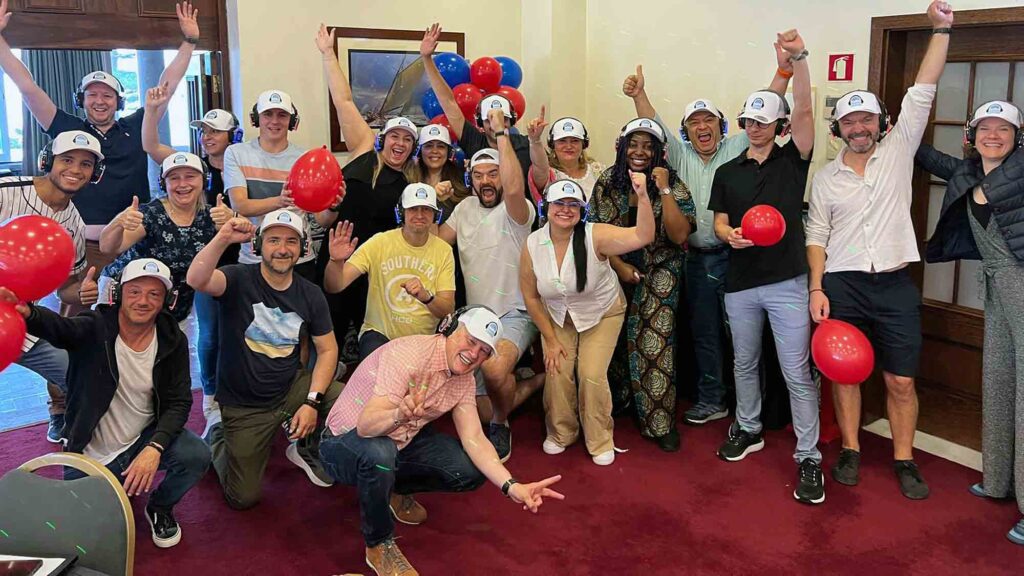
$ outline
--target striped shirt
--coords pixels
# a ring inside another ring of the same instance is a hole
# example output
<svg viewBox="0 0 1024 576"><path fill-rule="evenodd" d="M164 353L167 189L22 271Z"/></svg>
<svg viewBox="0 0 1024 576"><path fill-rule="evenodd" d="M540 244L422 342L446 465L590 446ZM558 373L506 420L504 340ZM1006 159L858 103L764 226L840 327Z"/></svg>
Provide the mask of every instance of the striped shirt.
<svg viewBox="0 0 1024 576"><path fill-rule="evenodd" d="M422 418L399 425L386 435L396 442L399 450L405 447L424 426L461 405L476 415L476 387L474 374L454 375L449 371L445 350L446 337L439 335L414 335L394 339L376 350L359 364L329 413L326 424L334 435L338 436L355 429L364 407L374 396L384 396L395 406L402 404L405 396L422 392L424 396L424 414Z"/></svg>
<svg viewBox="0 0 1024 576"><path fill-rule="evenodd" d="M63 227L73 239L75 250L75 260L71 274L76 275L82 272L86 267L85 236L85 225L74 204L70 201L65 209L55 212L40 197L34 187L34 179L30 177L0 177L0 222L5 222L11 218L24 215L39 215L52 219ZM34 346L38 338L27 334L22 346L22 352L26 352Z"/></svg>

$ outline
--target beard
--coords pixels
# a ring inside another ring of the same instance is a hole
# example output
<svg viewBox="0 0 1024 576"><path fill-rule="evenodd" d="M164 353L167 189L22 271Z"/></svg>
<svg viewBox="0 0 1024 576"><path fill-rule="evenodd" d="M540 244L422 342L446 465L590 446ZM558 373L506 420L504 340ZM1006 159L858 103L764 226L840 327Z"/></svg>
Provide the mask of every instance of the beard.
<svg viewBox="0 0 1024 576"><path fill-rule="evenodd" d="M502 202L503 191L501 190L490 186L486 186L476 193L480 201L482 206L486 208L493 208ZM481 192L484 191L493 194L493 199L489 201L485 201Z"/></svg>
<svg viewBox="0 0 1024 576"><path fill-rule="evenodd" d="M293 271L295 264L295 260L291 258L274 258L270 255L263 257L263 262L266 267L277 274L283 275Z"/></svg>

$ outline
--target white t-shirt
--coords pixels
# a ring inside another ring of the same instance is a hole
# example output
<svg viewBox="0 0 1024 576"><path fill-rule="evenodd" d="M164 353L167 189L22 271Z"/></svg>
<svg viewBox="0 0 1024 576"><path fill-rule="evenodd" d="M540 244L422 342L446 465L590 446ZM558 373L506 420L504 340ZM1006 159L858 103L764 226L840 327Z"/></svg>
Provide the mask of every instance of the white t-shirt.
<svg viewBox="0 0 1024 576"><path fill-rule="evenodd" d="M141 352L134 351L118 336L115 342L115 353L119 378L118 386L106 412L99 421L83 453L104 465L108 464L137 441L143 431L155 418L153 370L158 348L155 333L149 346Z"/></svg>
<svg viewBox="0 0 1024 576"><path fill-rule="evenodd" d="M593 161L587 164L587 169L584 175L579 178L575 178L560 170L554 168L552 169L555 175L555 180L568 179L573 181L580 185L585 195L585 200L589 202L593 192L593 189L599 177L604 170L604 166L596 161Z"/></svg>
<svg viewBox="0 0 1024 576"><path fill-rule="evenodd" d="M486 305L500 317L513 309L526 310L519 286L519 261L522 249L536 216L535 212L524 197L521 201L527 204L528 218L525 224L517 224L509 214L504 200L493 208L483 208L477 196L470 196L459 203L446 223L456 232L458 249L467 292L467 303L471 305Z"/></svg>

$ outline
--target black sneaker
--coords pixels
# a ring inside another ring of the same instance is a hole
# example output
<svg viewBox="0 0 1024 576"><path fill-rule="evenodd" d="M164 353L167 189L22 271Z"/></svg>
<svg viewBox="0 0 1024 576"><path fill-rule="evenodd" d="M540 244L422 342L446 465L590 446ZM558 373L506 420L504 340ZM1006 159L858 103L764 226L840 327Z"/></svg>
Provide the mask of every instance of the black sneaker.
<svg viewBox="0 0 1024 576"><path fill-rule="evenodd" d="M65 424L65 414L54 414L49 416L48 426L46 436L46 441L53 443L60 443L63 436L63 431Z"/></svg>
<svg viewBox="0 0 1024 576"><path fill-rule="evenodd" d="M156 546L162 548L167 548L172 547L179 543L181 538L181 529L170 511L164 512L155 510L148 506L145 510L146 517L151 527L153 541Z"/></svg>
<svg viewBox="0 0 1024 576"><path fill-rule="evenodd" d="M674 428L662 436L654 437L649 438L656 443L663 452L676 452L680 449L681 439L678 431Z"/></svg>
<svg viewBox="0 0 1024 576"><path fill-rule="evenodd" d="M332 487L334 480L323 467L319 459L312 455L309 450L303 447L299 447L299 442L292 442L286 450L286 458L291 462L304 471L311 482L315 485L321 487Z"/></svg>
<svg viewBox="0 0 1024 576"><path fill-rule="evenodd" d="M730 431L730 436L720 447L717 452L718 456L722 459L730 462L734 462L742 460L749 454L763 449L764 445L763 432L754 434L741 429L734 432Z"/></svg>
<svg viewBox="0 0 1024 576"><path fill-rule="evenodd" d="M494 447L498 455L500 462L504 463L511 457L511 439L510 426L503 424L492 423L489 424L488 438Z"/></svg>
<svg viewBox="0 0 1024 576"><path fill-rule="evenodd" d="M813 504L821 504L825 499L823 474L820 464L810 458L806 458L799 464L798 485L793 494L794 498L802 503Z"/></svg>
<svg viewBox="0 0 1024 576"><path fill-rule="evenodd" d="M832 477L837 482L849 486L856 486L859 481L859 473L860 455L859 451L847 448L842 448L837 462L831 469Z"/></svg>
<svg viewBox="0 0 1024 576"><path fill-rule="evenodd" d="M897 476L902 494L909 499L916 500L922 500L927 498L930 494L930 490L919 471L915 463L911 460L897 460L894 465L894 470Z"/></svg>

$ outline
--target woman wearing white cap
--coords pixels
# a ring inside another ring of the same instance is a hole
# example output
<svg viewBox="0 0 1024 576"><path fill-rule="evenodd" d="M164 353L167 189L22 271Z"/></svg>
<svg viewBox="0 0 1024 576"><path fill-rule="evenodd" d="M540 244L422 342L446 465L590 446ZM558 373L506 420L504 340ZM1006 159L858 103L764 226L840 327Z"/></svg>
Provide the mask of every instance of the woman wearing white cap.
<svg viewBox="0 0 1024 576"><path fill-rule="evenodd" d="M420 129L416 155L420 176L420 181L431 186L436 190L438 203L442 211L442 224L460 201L471 194L465 184L465 172L463 167L455 162L454 149L448 127L437 124L430 124Z"/></svg>
<svg viewBox="0 0 1024 576"><path fill-rule="evenodd" d="M542 337L546 370L544 400L547 435L542 447L547 454L559 454L578 437L581 422L588 451L597 465L610 465L614 460L612 399L608 381L608 369L623 324L626 308L625 297L608 259L641 248L655 239L655 221L650 199L646 193L646 174L634 171L630 181L638 197L636 226L628 228L586 222L587 205L582 188L570 179L557 180L548 187L541 211L548 222L528 237L520 262L520 285L526 306Z"/></svg>
<svg viewBox="0 0 1024 576"><path fill-rule="evenodd" d="M165 263L171 270L178 298L171 312L179 322L183 322L191 311L194 292L185 282L185 275L194 257L215 235L217 228L231 217L232 211L224 205L221 197L213 208L207 208L203 194L206 184L206 176L201 160L194 154L180 152L167 157L162 164L161 187L168 197L155 199L140 208L138 198L103 229L100 238L100 249L106 254L119 256L102 271L101 284L107 286L119 275L127 263L138 258L155 258Z"/></svg>
<svg viewBox="0 0 1024 576"><path fill-rule="evenodd" d="M589 156L586 151L589 146L589 139L587 130L583 123L576 118L568 117L560 118L552 123L549 132L546 149L541 139L544 128L548 125L545 120L545 106L541 106L540 115L529 123L528 128L531 162L529 186L535 201L541 201L541 190L551 182L557 180L568 179L578 183L583 190L585 198L589 202L596 181L604 170L604 166Z"/></svg>
<svg viewBox="0 0 1024 576"><path fill-rule="evenodd" d="M916 161L921 167L948 182L940 216L933 235L927 244L927 262L942 262L964 259L981 260L984 278L985 337L983 353L983 482L970 487L971 494L981 497L1002 498L1015 497L1020 511L1024 514L1024 398L1024 304L1024 231L1020 226L1024 213L1024 131L1024 117L1016 106L1003 100L981 104L965 128L966 138L973 151L963 161L924 144L917 152ZM1015 544L1024 545L1024 522L1023 518L1006 535Z"/></svg>
<svg viewBox="0 0 1024 576"><path fill-rule="evenodd" d="M652 206L656 225L656 238L642 249L608 258L625 290L629 308L617 351L610 368L613 398L618 412L635 399L642 435L656 441L665 452L679 450L679 437L675 425L675 384L674 355L676 310L683 280L684 253L681 246L695 227L693 203L689 191L673 169L666 167L665 134L654 119L636 118L626 125L616 143L616 162L598 178L590 203L594 221L629 227L638 221L640 200L633 187L632 173L647 174L645 192Z"/></svg>

